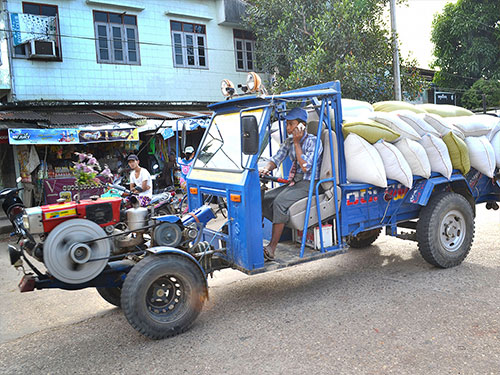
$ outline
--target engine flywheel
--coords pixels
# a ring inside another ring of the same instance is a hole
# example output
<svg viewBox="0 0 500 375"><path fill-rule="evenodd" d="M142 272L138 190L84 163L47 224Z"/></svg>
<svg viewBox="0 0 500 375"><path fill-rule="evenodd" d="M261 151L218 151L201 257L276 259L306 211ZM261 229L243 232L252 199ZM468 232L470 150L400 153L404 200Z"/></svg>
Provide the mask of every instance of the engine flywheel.
<svg viewBox="0 0 500 375"><path fill-rule="evenodd" d="M100 274L105 267L108 261L107 259L100 259L109 257L111 248L109 239L105 239L93 242L87 242L94 239L106 237L105 231L97 224L89 220L83 219L73 219L62 223L49 233L43 247L43 257L44 263L49 273L59 280L71 284L77 284L86 282L93 279Z"/></svg>

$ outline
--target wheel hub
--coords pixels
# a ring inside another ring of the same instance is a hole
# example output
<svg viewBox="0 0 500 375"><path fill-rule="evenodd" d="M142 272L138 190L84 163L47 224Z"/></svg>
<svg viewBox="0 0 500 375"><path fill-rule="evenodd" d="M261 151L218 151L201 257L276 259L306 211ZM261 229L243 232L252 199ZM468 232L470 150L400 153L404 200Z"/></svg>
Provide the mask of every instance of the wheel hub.
<svg viewBox="0 0 500 375"><path fill-rule="evenodd" d="M151 285L147 293L147 298L146 296L148 310L152 313L161 315L174 310L181 300L183 293L183 287L179 280L172 276L166 276L158 279Z"/></svg>
<svg viewBox="0 0 500 375"><path fill-rule="evenodd" d="M440 241L444 248L448 251L453 252L459 249L463 242L465 238L465 220L463 215L458 211L454 210L446 214L441 223L440 228Z"/></svg>

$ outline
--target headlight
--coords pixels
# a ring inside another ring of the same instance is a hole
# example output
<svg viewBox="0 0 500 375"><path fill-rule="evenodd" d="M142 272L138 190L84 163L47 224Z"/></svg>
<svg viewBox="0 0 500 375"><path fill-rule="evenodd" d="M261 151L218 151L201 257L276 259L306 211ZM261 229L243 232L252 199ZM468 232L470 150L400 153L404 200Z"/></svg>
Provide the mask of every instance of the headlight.
<svg viewBox="0 0 500 375"><path fill-rule="evenodd" d="M250 92L254 92L258 91L261 85L261 80L260 76L256 73L254 72L250 72L247 76L247 80L246 82L248 89Z"/></svg>
<svg viewBox="0 0 500 375"><path fill-rule="evenodd" d="M223 95L223 96L228 97L234 95L235 91L234 84L229 80L228 79L224 79L221 83L221 91Z"/></svg>
<svg viewBox="0 0 500 375"><path fill-rule="evenodd" d="M24 228L29 231L29 219L27 214L25 214L27 213L23 214L22 219Z"/></svg>
<svg viewBox="0 0 500 375"><path fill-rule="evenodd" d="M44 233L42 218L42 209L39 207L34 207L30 208L26 208L25 213L22 218L25 229L29 231L32 234L39 234Z"/></svg>

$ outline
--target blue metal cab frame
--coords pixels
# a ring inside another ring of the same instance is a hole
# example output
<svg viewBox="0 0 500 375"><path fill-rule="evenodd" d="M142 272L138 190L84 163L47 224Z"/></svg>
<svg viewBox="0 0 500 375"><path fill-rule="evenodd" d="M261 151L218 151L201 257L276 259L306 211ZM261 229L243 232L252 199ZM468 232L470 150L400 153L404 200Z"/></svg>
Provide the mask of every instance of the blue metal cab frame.
<svg viewBox="0 0 500 375"><path fill-rule="evenodd" d="M203 165L198 161L212 129L220 116L232 116L233 120L231 124L233 137L222 141L241 145L240 125L242 116L258 112L260 150L269 145L269 154L273 152L270 139L272 119L278 119L281 141L286 133L283 115L290 106L304 106L312 104L318 114L319 121L328 131L328 140L332 145L336 136L339 163L335 164L334 148L330 146L330 155L323 155L323 159L330 157L332 168L338 167L338 182L334 170L331 178L318 181L311 181L306 208L304 228L308 228L311 203L316 200L320 241L321 245L319 251L306 251L307 230L303 230L300 247L290 243L289 247L296 247L297 255L296 259L278 264L284 266L346 252L348 239L368 230L386 227L387 234L406 239L415 239L398 234L398 227L415 229L415 223L407 224L419 218L420 211L429 201L431 195L441 191L454 191L464 196L472 204L500 200L500 189L495 181L474 170L464 176L455 170L449 180L434 173L429 180L417 177L411 190L395 181L389 180L386 189L367 184L349 183L346 179L346 162L344 152L344 137L342 131L342 111L340 83L336 81L274 95L238 97L208 106L214 112L210 125L205 134L195 157L194 165L187 177L189 206L191 210L201 207L204 203L203 194L222 197L227 201L227 220L220 230L204 229L203 238L212 245L223 250L217 255L224 260L225 266L235 268L250 274L276 268L264 263L263 250L263 234L261 196L258 164L261 153L240 158L233 169ZM320 185L324 182L331 182L340 188L341 196L337 198L337 189L333 189L335 208L326 216L320 212L319 195ZM332 246L324 246L322 226L326 222L332 223L334 230ZM318 144L315 150L312 175L318 168ZM321 135L322 127L318 125L318 140Z"/></svg>

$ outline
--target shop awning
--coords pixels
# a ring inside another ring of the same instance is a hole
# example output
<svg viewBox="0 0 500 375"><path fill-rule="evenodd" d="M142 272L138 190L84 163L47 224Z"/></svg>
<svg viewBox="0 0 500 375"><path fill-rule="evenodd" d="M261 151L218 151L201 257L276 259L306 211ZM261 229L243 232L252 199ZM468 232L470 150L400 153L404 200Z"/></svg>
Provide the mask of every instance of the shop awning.
<svg viewBox="0 0 500 375"><path fill-rule="evenodd" d="M52 145L57 144L61 145L66 144L83 144L99 142L134 141L139 141L138 129L128 124L123 123L121 124L107 124L100 126L88 126L77 128L51 128L47 129L35 128L17 128L9 129L9 143L17 145L24 144L37 144Z"/></svg>
<svg viewBox="0 0 500 375"><path fill-rule="evenodd" d="M187 131L191 131L195 130L199 128L207 128L209 124L210 120L210 116L205 116L198 118L183 118L175 120L161 120L147 119L146 124L138 128L139 133L149 131L158 131L162 135L164 139L168 139L174 135L175 130L182 131L184 125Z"/></svg>

